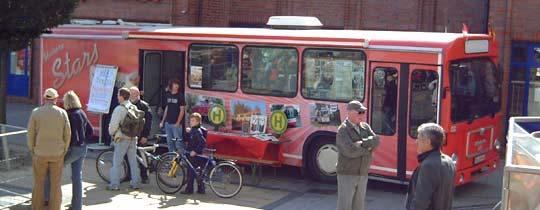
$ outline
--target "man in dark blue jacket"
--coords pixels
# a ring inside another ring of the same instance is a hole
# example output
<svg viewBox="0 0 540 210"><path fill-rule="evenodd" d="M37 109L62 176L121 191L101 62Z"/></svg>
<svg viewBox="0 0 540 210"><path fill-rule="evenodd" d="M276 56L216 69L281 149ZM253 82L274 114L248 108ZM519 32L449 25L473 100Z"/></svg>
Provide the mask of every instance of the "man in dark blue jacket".
<svg viewBox="0 0 540 210"><path fill-rule="evenodd" d="M202 116L198 113L193 113L190 117L190 122L191 128L186 130L189 132L186 151L189 152L190 162L193 164L194 168L203 167L206 162L206 158L201 157L196 155L202 155L203 151L206 146L206 134L207 132L205 128L201 127L201 122ZM180 192L183 194L192 194L194 190L194 185L193 187L195 176L194 170L188 169L188 176L187 185L184 191ZM205 186L201 179L197 180L198 184L197 193L201 194L205 194Z"/></svg>

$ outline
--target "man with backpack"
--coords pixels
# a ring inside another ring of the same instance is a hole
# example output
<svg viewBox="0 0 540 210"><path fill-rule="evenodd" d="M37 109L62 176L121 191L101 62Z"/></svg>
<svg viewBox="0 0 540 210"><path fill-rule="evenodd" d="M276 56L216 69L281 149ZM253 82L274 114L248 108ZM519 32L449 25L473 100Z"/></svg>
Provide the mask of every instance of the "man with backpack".
<svg viewBox="0 0 540 210"><path fill-rule="evenodd" d="M113 111L110 124L108 129L110 134L113 138L114 151L113 160L113 165L110 174L110 183L107 189L116 191L119 190L120 178L120 171L124 155L127 155L131 167L130 170L132 177L131 176L130 187L133 189L139 189L140 180L141 180L139 167L137 161L137 141L144 127L144 111L138 110L136 106L129 102L130 94L129 88L120 88L117 96L119 104Z"/></svg>
<svg viewBox="0 0 540 210"><path fill-rule="evenodd" d="M142 111L145 113L144 118L145 120L144 127L141 134L139 136L138 142L137 146L145 146L148 140L150 134L152 119L153 118L149 104L140 98L140 91L137 86L132 86L134 87L129 88L130 92L130 102L137 107L137 109ZM147 169L144 165L140 164L139 165L141 173L142 183L147 185L148 181L148 174ZM126 161L127 163L127 157L125 157Z"/></svg>

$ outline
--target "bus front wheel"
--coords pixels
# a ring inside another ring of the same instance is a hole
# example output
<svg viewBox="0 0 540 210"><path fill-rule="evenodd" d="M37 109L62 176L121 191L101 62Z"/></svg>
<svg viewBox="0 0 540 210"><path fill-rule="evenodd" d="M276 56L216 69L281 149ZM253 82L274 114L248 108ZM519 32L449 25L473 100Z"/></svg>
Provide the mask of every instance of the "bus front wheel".
<svg viewBox="0 0 540 210"><path fill-rule="evenodd" d="M327 139L320 139L315 142L310 148L309 155L309 169L311 176L315 179L319 181L332 182L336 182L336 167L338 156L337 148L334 141Z"/></svg>

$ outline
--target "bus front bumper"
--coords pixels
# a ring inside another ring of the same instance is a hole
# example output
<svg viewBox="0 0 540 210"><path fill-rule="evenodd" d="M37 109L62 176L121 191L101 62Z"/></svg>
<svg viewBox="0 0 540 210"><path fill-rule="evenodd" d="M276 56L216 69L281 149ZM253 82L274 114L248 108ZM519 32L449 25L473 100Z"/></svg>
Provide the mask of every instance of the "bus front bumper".
<svg viewBox="0 0 540 210"><path fill-rule="evenodd" d="M485 160L478 164L472 167L457 171L456 173L455 182L456 186L462 185L476 180L486 175L490 174L498 168L502 163L500 163L500 159L498 155L495 155L490 158Z"/></svg>

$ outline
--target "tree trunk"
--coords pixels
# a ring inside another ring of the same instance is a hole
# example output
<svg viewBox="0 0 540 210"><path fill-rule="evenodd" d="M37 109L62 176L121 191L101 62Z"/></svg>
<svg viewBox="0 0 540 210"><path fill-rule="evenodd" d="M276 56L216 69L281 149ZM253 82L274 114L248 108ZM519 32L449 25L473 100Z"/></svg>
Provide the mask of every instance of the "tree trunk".
<svg viewBox="0 0 540 210"><path fill-rule="evenodd" d="M7 85L8 67L7 63L8 60L9 50L5 49L0 49L0 123L5 125L6 121L6 116L7 96Z"/></svg>

